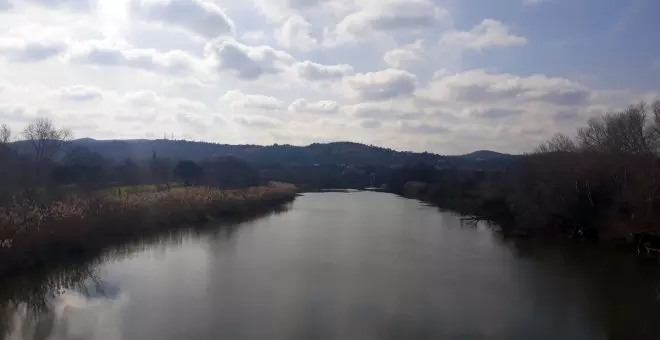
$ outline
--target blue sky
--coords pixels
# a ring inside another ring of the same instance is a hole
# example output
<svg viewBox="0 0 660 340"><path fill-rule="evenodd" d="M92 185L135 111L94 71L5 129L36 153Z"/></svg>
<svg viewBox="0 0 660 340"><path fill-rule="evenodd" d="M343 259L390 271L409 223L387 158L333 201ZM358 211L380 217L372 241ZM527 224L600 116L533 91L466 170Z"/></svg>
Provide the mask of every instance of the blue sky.
<svg viewBox="0 0 660 340"><path fill-rule="evenodd" d="M637 101L660 99L660 47L655 42L659 26L660 2L647 0L248 0L241 2L221 0L0 0L0 123L9 124L19 136L24 123L41 115L51 118L58 125L70 128L76 137L111 138L159 138L165 133L188 139L226 143L293 144L348 140L407 150L455 154L481 149L523 153L558 132L571 134L591 117L622 108Z"/></svg>
<svg viewBox="0 0 660 340"><path fill-rule="evenodd" d="M514 0L501 1L468 0L461 1L456 18L457 25L469 27L485 17L491 17L508 24L529 39L529 44L516 50L502 50L466 57L467 67L484 67L525 74L542 73L551 75L572 77L589 76L589 84L615 89L623 87L640 90L656 88L660 85L657 63L660 59L660 45L653 43L660 28L657 18L660 11L660 2L649 0L633 0L629 1L615 0L546 0L536 5L520 6L520 1Z"/></svg>

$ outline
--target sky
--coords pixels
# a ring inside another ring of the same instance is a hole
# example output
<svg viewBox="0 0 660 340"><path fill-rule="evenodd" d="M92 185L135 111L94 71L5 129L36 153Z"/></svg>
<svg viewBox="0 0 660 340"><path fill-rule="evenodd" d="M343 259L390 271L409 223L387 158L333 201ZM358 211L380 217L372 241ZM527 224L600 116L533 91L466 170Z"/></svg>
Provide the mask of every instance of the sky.
<svg viewBox="0 0 660 340"><path fill-rule="evenodd" d="M570 135L590 118L642 101L660 100L660 46L658 42L660 1L650 0L135 0L0 0L0 123L9 124L18 135L26 123L40 116L52 119L58 127L70 128L76 138L118 139L167 137L232 144L285 144L304 145L317 142L352 141L404 150L457 154L483 149L515 153L526 152L559 131Z"/></svg>

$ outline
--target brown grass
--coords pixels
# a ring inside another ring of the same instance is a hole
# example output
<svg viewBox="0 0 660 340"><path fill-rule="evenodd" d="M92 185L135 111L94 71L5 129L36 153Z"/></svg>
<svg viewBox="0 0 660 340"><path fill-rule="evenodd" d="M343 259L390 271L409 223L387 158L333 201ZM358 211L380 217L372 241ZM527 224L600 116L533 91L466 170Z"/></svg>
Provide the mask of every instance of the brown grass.
<svg viewBox="0 0 660 340"><path fill-rule="evenodd" d="M0 208L0 275L38 265L57 257L70 256L91 251L98 251L109 245L116 244L137 236L144 235L179 226L205 222L212 218L249 217L277 207L294 199L296 192L295 186L281 183L272 183L268 185L239 190L222 190L203 187L179 188L166 191L114 197L105 195L89 199L73 197L41 207L18 202L10 207Z"/></svg>

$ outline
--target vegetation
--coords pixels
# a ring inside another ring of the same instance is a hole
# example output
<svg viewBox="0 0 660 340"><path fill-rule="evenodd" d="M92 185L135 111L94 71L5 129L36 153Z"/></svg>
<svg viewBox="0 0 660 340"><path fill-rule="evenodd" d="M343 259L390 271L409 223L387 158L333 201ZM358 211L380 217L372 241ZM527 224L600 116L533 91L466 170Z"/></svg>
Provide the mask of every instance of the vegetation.
<svg viewBox="0 0 660 340"><path fill-rule="evenodd" d="M296 190L292 185L274 183L263 186L237 190L223 190L204 187L178 188L167 191L121 196L123 197L105 196L97 198L82 198L73 196L61 201L55 201L43 207L34 206L27 202L18 202L11 206L0 208L0 256L3 260L0 264L0 273L35 265L55 257L74 255L126 240L137 235L143 235L160 231L164 229L194 223L201 223L217 217L248 217L294 199Z"/></svg>
<svg viewBox="0 0 660 340"><path fill-rule="evenodd" d="M0 274L36 265L50 259L93 251L138 235L142 236L171 227L202 222L218 217L248 217L278 206L295 198L296 188L292 185L272 182L267 184L258 177L257 172L240 160L226 157L206 160L200 163L187 160L175 161L159 158L154 151L150 160L125 160L121 162L113 162L86 148L70 144L71 133L65 129L58 129L48 119L37 119L23 130L23 142L30 147L21 151L14 147L11 129L5 125L0 125L0 206ZM185 186L172 181L179 178Z"/></svg>
<svg viewBox="0 0 660 340"><path fill-rule="evenodd" d="M578 129L576 139L559 134L521 158L510 168L494 171L460 171L453 169L441 169L425 166L403 168L396 172L389 180L392 191L424 198L446 207L459 210L477 219L497 220L508 231L520 234L569 235L573 237L622 239L636 233L660 235L660 166L660 101L649 106L644 103L631 106L623 111L591 119L586 127ZM420 185L405 185L411 181L424 182Z"/></svg>

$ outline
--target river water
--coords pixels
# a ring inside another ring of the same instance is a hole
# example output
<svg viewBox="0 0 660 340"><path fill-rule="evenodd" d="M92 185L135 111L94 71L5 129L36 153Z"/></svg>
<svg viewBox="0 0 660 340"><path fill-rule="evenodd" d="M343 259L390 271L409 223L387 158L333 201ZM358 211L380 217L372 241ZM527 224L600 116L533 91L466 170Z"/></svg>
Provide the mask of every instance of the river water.
<svg viewBox="0 0 660 340"><path fill-rule="evenodd" d="M550 339L660 339L660 308L658 267L613 250L568 242L553 244L504 238L485 226L463 225L457 215L389 194L369 192L333 193L309 193L297 198L288 210L238 225L221 225L169 234L112 250L96 261L43 271L0 283L1 315L0 330L6 339L132 339L155 340L180 339Z"/></svg>

